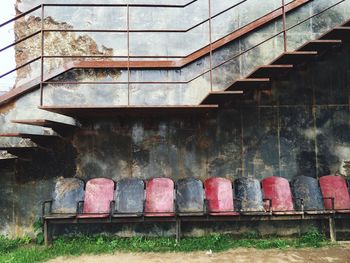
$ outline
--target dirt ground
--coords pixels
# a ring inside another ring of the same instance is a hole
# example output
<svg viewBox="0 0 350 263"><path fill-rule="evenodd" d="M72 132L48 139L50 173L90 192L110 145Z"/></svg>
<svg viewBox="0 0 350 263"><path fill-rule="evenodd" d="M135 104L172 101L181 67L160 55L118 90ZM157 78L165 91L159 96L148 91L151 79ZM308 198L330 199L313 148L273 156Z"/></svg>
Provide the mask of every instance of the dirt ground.
<svg viewBox="0 0 350 263"><path fill-rule="evenodd" d="M243 262L266 263L278 263L291 262L296 263L303 262L315 262L319 263L328 262L336 263L341 262L343 263L350 262L350 244L340 246L315 249L291 249L281 250L275 249L267 250L245 249L236 249L218 253L203 252L185 253L118 253L111 255L107 255L71 257L60 257L49 261L46 263L110 263L114 262L135 263L145 262L146 263L164 263L162 262L173 263L185 262L194 263L215 263L230 262L239 263Z"/></svg>

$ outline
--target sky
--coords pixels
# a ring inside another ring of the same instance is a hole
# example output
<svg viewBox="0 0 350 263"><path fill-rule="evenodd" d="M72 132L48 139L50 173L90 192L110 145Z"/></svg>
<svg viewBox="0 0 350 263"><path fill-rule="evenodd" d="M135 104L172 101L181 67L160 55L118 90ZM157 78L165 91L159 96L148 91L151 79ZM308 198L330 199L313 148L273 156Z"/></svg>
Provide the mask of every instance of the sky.
<svg viewBox="0 0 350 263"><path fill-rule="evenodd" d="M15 65L15 55L14 48L12 47L0 53L0 75L12 69ZM14 6L15 0L7 0L1 1L0 16L0 24L14 17L15 15L15 11ZM13 27L14 23L11 23L6 26L0 28L0 49L14 42L14 36ZM15 80L16 75L13 73L5 77L0 78L0 93L7 90L12 87Z"/></svg>

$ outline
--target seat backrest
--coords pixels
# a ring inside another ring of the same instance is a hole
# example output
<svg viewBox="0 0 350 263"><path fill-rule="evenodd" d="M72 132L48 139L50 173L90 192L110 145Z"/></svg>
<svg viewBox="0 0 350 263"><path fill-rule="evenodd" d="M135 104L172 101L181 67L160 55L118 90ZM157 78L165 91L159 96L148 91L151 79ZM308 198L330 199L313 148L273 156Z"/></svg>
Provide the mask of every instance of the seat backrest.
<svg viewBox="0 0 350 263"><path fill-rule="evenodd" d="M143 213L144 193L144 181L141 179L122 179L116 183L115 200L115 208L116 212L121 213Z"/></svg>
<svg viewBox="0 0 350 263"><path fill-rule="evenodd" d="M256 178L248 177L240 177L234 181L235 191L235 196L237 200L236 204L239 211L264 211L263 203L262 194L260 183Z"/></svg>
<svg viewBox="0 0 350 263"><path fill-rule="evenodd" d="M291 183L293 196L295 201L295 207L297 210L301 210L301 203L300 199L302 199L304 204L304 210L324 210L324 205L321 192L318 181L318 179L307 176L298 176L293 179Z"/></svg>
<svg viewBox="0 0 350 263"><path fill-rule="evenodd" d="M149 179L146 183L146 195L145 212L148 213L162 213L160 212L173 213L174 211L174 183L171 179L167 178L155 178Z"/></svg>
<svg viewBox="0 0 350 263"><path fill-rule="evenodd" d="M232 184L230 180L223 178L215 177L206 179L204 183L205 190L205 194L207 202L209 212L223 212L234 211L233 193Z"/></svg>
<svg viewBox="0 0 350 263"><path fill-rule="evenodd" d="M77 213L77 203L83 200L84 196L84 182L77 178L59 178L56 182L54 191L52 195L52 213Z"/></svg>
<svg viewBox="0 0 350 263"><path fill-rule="evenodd" d="M197 179L193 178L182 179L177 181L176 201L178 209L180 213L189 213L193 212L196 213L203 212L204 202L204 194L203 185L201 181Z"/></svg>
<svg viewBox="0 0 350 263"><path fill-rule="evenodd" d="M350 209L350 199L348 190L346 182L344 177L340 176L329 175L327 176L323 176L319 179L321 191L324 198L333 197L334 199L334 206L335 210ZM327 199L324 199L324 202L326 209L332 209L332 204L331 200Z"/></svg>
<svg viewBox="0 0 350 263"><path fill-rule="evenodd" d="M263 193L263 197L266 199L270 199L272 202L271 210L274 211L289 211L294 210L293 205L293 201L290 187L289 182L287 179L280 177L275 176L271 176L271 177L264 178L261 182Z"/></svg>
<svg viewBox="0 0 350 263"><path fill-rule="evenodd" d="M114 193L114 181L110 179L104 178L96 178L90 180L86 183L85 194L84 202L83 213L110 213L110 203L113 199Z"/></svg>

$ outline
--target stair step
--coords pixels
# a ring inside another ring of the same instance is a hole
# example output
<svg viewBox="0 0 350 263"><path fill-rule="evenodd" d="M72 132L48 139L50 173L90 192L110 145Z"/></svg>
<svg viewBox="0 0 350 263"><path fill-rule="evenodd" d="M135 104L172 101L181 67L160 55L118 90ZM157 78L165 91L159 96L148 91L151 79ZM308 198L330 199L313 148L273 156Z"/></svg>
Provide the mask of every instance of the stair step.
<svg viewBox="0 0 350 263"><path fill-rule="evenodd" d="M320 52L341 44L342 44L342 40L336 39L330 40L332 39L322 39L318 40L313 40L308 42L297 50L304 51L312 51L314 50Z"/></svg>
<svg viewBox="0 0 350 263"><path fill-rule="evenodd" d="M2 168L7 167L5 166L11 165L17 160L19 159L16 157L11 157L9 158L0 158L0 164Z"/></svg>
<svg viewBox="0 0 350 263"><path fill-rule="evenodd" d="M293 64L293 65L306 62L312 59L318 55L318 52L316 51L294 51L292 52L285 52L271 63L271 64L276 65L289 64Z"/></svg>
<svg viewBox="0 0 350 263"><path fill-rule="evenodd" d="M242 96L243 95L243 91L214 91L216 92L211 92L204 98L200 104L202 105L209 104L216 104L221 105L233 100L234 99Z"/></svg>
<svg viewBox="0 0 350 263"><path fill-rule="evenodd" d="M39 107L40 109L72 117L73 118L81 120L88 120L94 118L107 118L127 116L130 117L156 117L174 115L200 114L215 110L218 108L218 105L174 105L170 106L164 105L139 105L101 106L92 106L78 105L74 106L65 105L61 106L43 106Z"/></svg>
<svg viewBox="0 0 350 263"><path fill-rule="evenodd" d="M276 77L294 68L292 64L288 64L280 65L275 64L273 65L266 65L258 67L257 69L248 76L248 78L271 78Z"/></svg>
<svg viewBox="0 0 350 263"><path fill-rule="evenodd" d="M52 129L59 134L64 135L68 135L75 131L75 130L79 128L78 126L71 124L64 123L45 119L29 119L27 120L12 120L13 123L20 124L36 126L50 128Z"/></svg>
<svg viewBox="0 0 350 263"><path fill-rule="evenodd" d="M29 154L29 157L32 153L37 151L40 149L37 147L1 147L0 145L0 151L5 151L13 155L20 157L28 157Z"/></svg>
<svg viewBox="0 0 350 263"><path fill-rule="evenodd" d="M241 90L249 90L262 89L266 89L268 86L269 88L270 80L269 78L246 78L244 79L240 79L235 81L230 87L226 89L226 91Z"/></svg>
<svg viewBox="0 0 350 263"><path fill-rule="evenodd" d="M19 133L2 133L1 132L0 137L14 137L20 138L29 139L35 143L39 145L43 145L44 146L53 142L58 141L56 140L60 138L59 137L54 135L41 135L37 134Z"/></svg>
<svg viewBox="0 0 350 263"><path fill-rule="evenodd" d="M331 30L320 37L320 39L333 39L338 40L349 41L350 39L350 26L343 26L339 27L336 27Z"/></svg>
<svg viewBox="0 0 350 263"><path fill-rule="evenodd" d="M350 20L349 20L342 25L344 27L349 27L350 25Z"/></svg>

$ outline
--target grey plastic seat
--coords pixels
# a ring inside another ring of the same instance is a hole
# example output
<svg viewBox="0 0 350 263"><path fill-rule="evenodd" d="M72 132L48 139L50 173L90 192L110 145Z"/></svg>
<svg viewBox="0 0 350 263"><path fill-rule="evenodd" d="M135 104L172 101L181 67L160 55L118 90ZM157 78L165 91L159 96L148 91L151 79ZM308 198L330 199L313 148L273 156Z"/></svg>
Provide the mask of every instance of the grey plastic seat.
<svg viewBox="0 0 350 263"><path fill-rule="evenodd" d="M145 186L143 179L123 179L118 181L116 185L115 198L115 204L114 208L113 217L138 217L143 215L144 210L144 206Z"/></svg>
<svg viewBox="0 0 350 263"><path fill-rule="evenodd" d="M177 207L178 212L180 216L199 216L204 214L204 194L203 185L201 181L197 179L193 178L182 179L177 181L176 201Z"/></svg>
<svg viewBox="0 0 350 263"><path fill-rule="evenodd" d="M48 219L53 218L71 218L76 216L77 212L77 205L79 201L83 200L84 196L84 181L77 178L61 178L56 181L55 188L52 195L52 200L46 201L43 204L43 216ZM49 213L45 213L45 203L50 203L50 208L48 212Z"/></svg>
<svg viewBox="0 0 350 263"><path fill-rule="evenodd" d="M291 181L292 190L295 202L295 207L298 211L303 209L306 213L314 214L312 213L321 213L325 209L322 195L319 184L317 179L311 177L305 176L297 176ZM300 201L303 200L303 202Z"/></svg>
<svg viewBox="0 0 350 263"><path fill-rule="evenodd" d="M238 211L243 214L253 214L257 213L257 214L266 212L264 211L262 192L259 180L255 178L249 177L240 177L234 181L236 201Z"/></svg>

